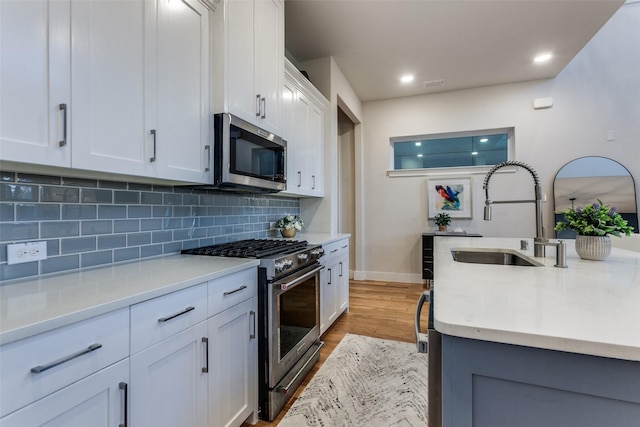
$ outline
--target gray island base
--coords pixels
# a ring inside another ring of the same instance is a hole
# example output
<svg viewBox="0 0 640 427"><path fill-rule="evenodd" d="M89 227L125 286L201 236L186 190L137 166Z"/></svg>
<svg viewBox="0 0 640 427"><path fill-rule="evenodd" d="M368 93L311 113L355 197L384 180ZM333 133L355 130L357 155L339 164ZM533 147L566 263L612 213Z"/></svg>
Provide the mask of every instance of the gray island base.
<svg viewBox="0 0 640 427"><path fill-rule="evenodd" d="M442 419L445 427L622 427L640 427L640 362L551 350L442 335L443 410Z"/></svg>

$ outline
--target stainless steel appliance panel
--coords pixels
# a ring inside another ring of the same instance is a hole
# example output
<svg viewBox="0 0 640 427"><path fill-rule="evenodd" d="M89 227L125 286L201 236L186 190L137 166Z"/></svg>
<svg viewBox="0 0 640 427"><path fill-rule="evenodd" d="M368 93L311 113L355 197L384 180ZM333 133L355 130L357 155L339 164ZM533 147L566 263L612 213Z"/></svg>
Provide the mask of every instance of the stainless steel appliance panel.
<svg viewBox="0 0 640 427"><path fill-rule="evenodd" d="M268 327L270 360L269 379L268 383L270 388L275 387L300 358L319 338L319 273L323 266L317 265L300 271L284 279L269 284L269 308Z"/></svg>

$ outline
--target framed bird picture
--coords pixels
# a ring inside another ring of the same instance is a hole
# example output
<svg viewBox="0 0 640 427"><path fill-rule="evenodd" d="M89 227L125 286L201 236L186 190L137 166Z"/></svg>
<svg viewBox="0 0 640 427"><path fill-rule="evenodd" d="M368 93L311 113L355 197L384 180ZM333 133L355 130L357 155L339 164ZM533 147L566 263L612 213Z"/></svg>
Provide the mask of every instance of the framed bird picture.
<svg viewBox="0 0 640 427"><path fill-rule="evenodd" d="M471 178L460 178L443 177L439 178L427 178L427 185L428 213L428 218L432 219L439 213L443 212L448 214L453 218L472 218L471 187Z"/></svg>

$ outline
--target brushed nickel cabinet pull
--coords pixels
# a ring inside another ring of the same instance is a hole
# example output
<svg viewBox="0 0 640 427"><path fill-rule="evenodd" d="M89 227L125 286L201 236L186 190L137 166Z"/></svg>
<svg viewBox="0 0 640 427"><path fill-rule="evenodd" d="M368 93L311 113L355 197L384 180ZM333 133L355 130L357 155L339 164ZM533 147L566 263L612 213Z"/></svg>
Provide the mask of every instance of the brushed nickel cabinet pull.
<svg viewBox="0 0 640 427"><path fill-rule="evenodd" d="M301 175L301 171L299 171L297 172L298 176L298 187L301 187L302 180Z"/></svg>
<svg viewBox="0 0 640 427"><path fill-rule="evenodd" d="M342 277L343 275L343 263L341 262L339 263L340 267L340 270L339 277Z"/></svg>
<svg viewBox="0 0 640 427"><path fill-rule="evenodd" d="M266 99L267 98L263 97L261 99L262 107L261 105L262 111L261 119L265 119L266 117Z"/></svg>
<svg viewBox="0 0 640 427"><path fill-rule="evenodd" d="M227 296L238 292L243 290L247 288L247 286L245 285L243 285L238 288L234 290L230 291L227 291L222 294L225 296Z"/></svg>
<svg viewBox="0 0 640 427"><path fill-rule="evenodd" d="M315 175L312 175L312 189L314 190L316 186L316 182Z"/></svg>
<svg viewBox="0 0 640 427"><path fill-rule="evenodd" d="M328 272L329 280L327 284L327 285L331 285L332 284L331 277L332 277L331 274L331 270L333 269L328 269Z"/></svg>
<svg viewBox="0 0 640 427"><path fill-rule="evenodd" d="M260 105L260 94L257 94L256 97L256 117L260 117L261 116Z"/></svg>
<svg viewBox="0 0 640 427"><path fill-rule="evenodd" d="M63 139L59 142L59 146L62 147L67 145L67 104L63 103L59 104L59 108L62 113L63 119L62 117L63 123Z"/></svg>
<svg viewBox="0 0 640 427"><path fill-rule="evenodd" d="M251 333L249 338L251 339L255 339L256 335L256 331L255 316L256 314L254 310L250 311L250 317L252 317L252 321L251 321L253 332Z"/></svg>
<svg viewBox="0 0 640 427"><path fill-rule="evenodd" d="M44 365L34 366L36 367L31 368L30 372L37 374L45 371L72 360L81 356L92 352L102 347L102 344L95 343L84 349L66 356Z"/></svg>
<svg viewBox="0 0 640 427"><path fill-rule="evenodd" d="M150 133L151 133L153 140L153 153L150 159L150 162L155 162L156 160L156 131L155 129L151 129Z"/></svg>
<svg viewBox="0 0 640 427"><path fill-rule="evenodd" d="M185 309L181 311L171 315L164 317L158 319L158 322L163 323L185 314L196 309L194 308L196 307L190 306Z"/></svg>
<svg viewBox="0 0 640 427"><path fill-rule="evenodd" d="M203 367L202 368L202 372L204 373L208 373L209 371L209 342L207 337L202 337L202 342L205 348L205 362Z"/></svg>
<svg viewBox="0 0 640 427"><path fill-rule="evenodd" d="M123 407L124 409L123 414L124 418L124 422L119 424L119 427L127 427L128 425L128 384L124 382L120 382L119 385L119 389L123 391L123 399L124 403Z"/></svg>
<svg viewBox="0 0 640 427"><path fill-rule="evenodd" d="M206 163L207 165L204 170L205 172L209 172L210 170L211 160L210 149L210 145L205 145L204 150L205 150L205 154L207 161Z"/></svg>

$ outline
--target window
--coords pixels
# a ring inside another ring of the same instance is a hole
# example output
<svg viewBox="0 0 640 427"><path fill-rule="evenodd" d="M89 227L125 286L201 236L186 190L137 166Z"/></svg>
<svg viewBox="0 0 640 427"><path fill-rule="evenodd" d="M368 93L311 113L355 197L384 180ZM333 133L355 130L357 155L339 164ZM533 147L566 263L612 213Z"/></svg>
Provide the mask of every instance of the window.
<svg viewBox="0 0 640 427"><path fill-rule="evenodd" d="M391 138L393 170L416 169L427 169L461 167L490 166L509 160L509 149L513 142L513 128L478 131Z"/></svg>

